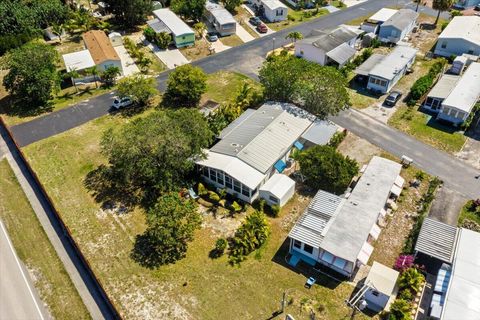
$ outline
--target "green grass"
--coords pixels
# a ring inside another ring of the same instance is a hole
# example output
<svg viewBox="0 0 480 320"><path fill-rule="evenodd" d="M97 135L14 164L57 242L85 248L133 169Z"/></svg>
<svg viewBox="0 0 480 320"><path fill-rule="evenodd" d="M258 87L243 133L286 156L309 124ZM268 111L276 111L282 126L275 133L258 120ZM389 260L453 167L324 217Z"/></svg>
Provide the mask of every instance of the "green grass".
<svg viewBox="0 0 480 320"><path fill-rule="evenodd" d="M324 9L319 9L317 14L307 17L304 13L308 11L312 12L317 9L305 10L295 10L291 8L288 8L288 14L293 21L289 20L288 19L284 21L271 23L266 23L272 30L277 31L303 23L322 16L328 14L328 10Z"/></svg>
<svg viewBox="0 0 480 320"><path fill-rule="evenodd" d="M458 224L459 226L467 219L476 223L480 225L480 213L478 210L477 212L468 210L468 203L463 206L458 219Z"/></svg>
<svg viewBox="0 0 480 320"><path fill-rule="evenodd" d="M43 229L15 177L7 161L3 159L0 163L0 217L5 224L18 256L24 263L33 275L35 285L42 299L46 303L51 314L57 319L90 319L88 312L65 270L63 265L49 241Z"/></svg>
<svg viewBox="0 0 480 320"><path fill-rule="evenodd" d="M222 71L215 73L208 76L207 85L207 91L203 96L202 100L212 100L220 103L223 102L227 102L232 101L236 97L238 92L242 88L243 83L247 83L256 88L260 88L260 84L257 82L242 74L230 72L225 72Z"/></svg>
<svg viewBox="0 0 480 320"><path fill-rule="evenodd" d="M284 263L285 246L280 250L295 219L289 215L298 215L309 202L304 199L297 197L285 207L279 218L269 220L272 231L267 244L256 253L252 253L240 267L230 267L225 256L213 261L208 255L218 237L225 234L224 228L233 231L239 223L238 218L227 218L215 220L210 216L204 218L204 226L196 232L195 239L189 246L186 258L173 265L163 266L155 270L144 269L132 261L129 256L136 235L144 231L145 226L143 213L138 210L122 215L115 215L103 211L83 186L83 180L88 172L105 161L99 151L99 137L108 128L117 127L131 120L120 116L105 116L82 126L28 146L24 150L30 162L42 181L66 223L71 229L83 252L124 318L150 318L235 319L266 319L279 309L282 293L287 289L294 303L286 309L298 319L309 319L308 312L300 308L300 301L308 299L315 308L318 319L342 319L350 315L351 310L346 307L343 301L351 294L353 287L346 283L338 284L320 276L319 283L310 290L304 289L305 277L272 260ZM243 82L248 81L246 77L230 73L221 73L210 76L206 96L219 102L231 100ZM324 307L324 311L317 311L320 304ZM367 319L361 316L356 319Z"/></svg>
<svg viewBox="0 0 480 320"><path fill-rule="evenodd" d="M458 152L463 146L467 138L462 134L458 132L453 132L452 128L445 126L443 126L431 118L429 122L427 115L415 109L403 106L398 108L397 112L390 118L388 124L405 132L424 142L444 151L451 153Z"/></svg>
<svg viewBox="0 0 480 320"><path fill-rule="evenodd" d="M221 37L220 40L224 45L232 47L238 46L244 43L236 34L232 34L232 35L224 37Z"/></svg>

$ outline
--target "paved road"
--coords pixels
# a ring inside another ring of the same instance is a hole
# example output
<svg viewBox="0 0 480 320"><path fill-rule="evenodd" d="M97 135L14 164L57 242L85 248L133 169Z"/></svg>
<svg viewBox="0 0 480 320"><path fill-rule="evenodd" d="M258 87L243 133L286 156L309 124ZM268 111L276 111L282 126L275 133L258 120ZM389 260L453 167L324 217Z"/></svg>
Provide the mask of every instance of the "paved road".
<svg viewBox="0 0 480 320"><path fill-rule="evenodd" d="M40 319L38 320L51 319L43 306L25 268L18 258L6 231L3 222L0 220L0 320L26 319L33 320Z"/></svg>
<svg viewBox="0 0 480 320"><path fill-rule="evenodd" d="M78 252L68 237L60 222L56 217L53 209L26 165L12 141L9 137L4 127L0 125L0 149L4 150L7 159L17 179L29 201L37 217L55 250L58 255L85 305L93 319L113 319L117 318L117 314L89 271L88 267L82 260ZM0 276L4 276L1 272Z"/></svg>
<svg viewBox="0 0 480 320"><path fill-rule="evenodd" d="M443 180L447 186L469 197L475 199L480 197L480 179L475 178L479 173L479 171L462 161L442 151L436 149L417 140L411 136L390 127L354 109L351 109L331 119L331 120L362 138L367 140L388 152L399 157L405 155L414 159L415 165L430 174L437 176Z"/></svg>
<svg viewBox="0 0 480 320"><path fill-rule="evenodd" d="M319 18L246 43L242 45L196 61L191 64L202 67L206 73L213 73L220 70L229 70L243 73L253 78L257 78L258 69L264 60L267 52L271 51L275 41L275 48L290 42L284 38L291 31L298 31L305 35L309 34L312 29L324 29L331 28L387 6L403 5L407 2L403 0L394 1L390 0L372 0ZM11 127L18 144L24 146L73 128L108 113L113 99L113 94L105 94L80 103L72 107L52 113L29 122ZM170 71L166 71L158 77L159 90L164 90L166 80Z"/></svg>

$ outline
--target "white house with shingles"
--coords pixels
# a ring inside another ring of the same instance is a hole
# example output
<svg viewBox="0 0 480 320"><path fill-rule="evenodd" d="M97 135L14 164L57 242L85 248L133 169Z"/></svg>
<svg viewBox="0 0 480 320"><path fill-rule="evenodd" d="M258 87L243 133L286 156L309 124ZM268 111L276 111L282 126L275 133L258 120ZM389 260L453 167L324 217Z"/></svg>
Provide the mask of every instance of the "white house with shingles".
<svg viewBox="0 0 480 320"><path fill-rule="evenodd" d="M372 242L377 239L380 233L380 229L377 223L386 213L385 209L387 201L392 194L399 195L404 182L400 175L402 165L387 159L375 156L370 162L350 194L346 196L339 196L319 190L303 214L289 233L291 258L288 263L294 266L301 260L311 265L321 264L344 276L351 277L360 265L366 265L373 250Z"/></svg>
<svg viewBox="0 0 480 320"><path fill-rule="evenodd" d="M453 56L460 56L465 53L468 54L480 56L480 17L476 16L458 16L453 18L439 36L434 52L435 55L447 57Z"/></svg>

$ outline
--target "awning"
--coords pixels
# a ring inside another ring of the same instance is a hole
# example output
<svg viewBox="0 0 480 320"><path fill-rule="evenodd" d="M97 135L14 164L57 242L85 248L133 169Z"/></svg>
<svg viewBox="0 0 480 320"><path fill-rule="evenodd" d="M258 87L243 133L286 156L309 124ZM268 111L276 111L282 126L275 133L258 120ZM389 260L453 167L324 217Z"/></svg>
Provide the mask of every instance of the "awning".
<svg viewBox="0 0 480 320"><path fill-rule="evenodd" d="M365 242L361 249L357 259L364 265L367 265L369 259L373 251L373 246L372 246L367 242Z"/></svg>
<svg viewBox="0 0 480 320"><path fill-rule="evenodd" d="M298 141L297 140L294 144L294 148L295 147L299 150L303 150L304 147L303 144Z"/></svg>
<svg viewBox="0 0 480 320"><path fill-rule="evenodd" d="M397 197L400 196L402 190L403 189L398 186L394 184L392 187L391 192L393 194L397 196Z"/></svg>
<svg viewBox="0 0 480 320"><path fill-rule="evenodd" d="M369 234L376 240L377 240L379 236L381 231L380 227L376 224L375 223L372 227L372 228Z"/></svg>
<svg viewBox="0 0 480 320"><path fill-rule="evenodd" d="M274 166L276 170L280 173L282 173L287 166L286 165L284 161L282 160L278 160L275 164Z"/></svg>
<svg viewBox="0 0 480 320"><path fill-rule="evenodd" d="M427 217L423 223L414 250L448 263L452 263L455 249L455 245L457 241L457 235L458 231L457 227L449 225Z"/></svg>
<svg viewBox="0 0 480 320"><path fill-rule="evenodd" d="M404 178L402 178L399 174L395 180L394 184L398 186L399 187L403 187L403 186L405 182Z"/></svg>

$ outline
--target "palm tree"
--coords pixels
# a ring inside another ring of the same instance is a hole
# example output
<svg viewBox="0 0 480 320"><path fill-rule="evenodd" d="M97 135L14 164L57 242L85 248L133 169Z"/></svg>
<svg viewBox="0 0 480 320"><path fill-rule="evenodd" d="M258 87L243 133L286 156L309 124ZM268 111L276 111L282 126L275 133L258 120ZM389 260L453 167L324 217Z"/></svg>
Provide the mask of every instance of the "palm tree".
<svg viewBox="0 0 480 320"><path fill-rule="evenodd" d="M85 70L88 73L86 74L93 75L96 88L98 88L97 79L98 74L99 76L99 72L97 66L93 66Z"/></svg>
<svg viewBox="0 0 480 320"><path fill-rule="evenodd" d="M79 92L78 88L74 79L79 77L79 74L77 70L75 69L71 69L70 71L65 73L64 76L65 79L70 79L75 88L77 93Z"/></svg>
<svg viewBox="0 0 480 320"><path fill-rule="evenodd" d="M399 285L401 289L406 289L414 292L418 292L419 291L424 280L424 276L415 268L413 267L404 271L400 276L399 281Z"/></svg>
<svg viewBox="0 0 480 320"><path fill-rule="evenodd" d="M453 5L454 1L455 0L433 0L432 7L433 9L438 10L438 13L435 21L434 24L436 26L438 22L441 12L446 11Z"/></svg>
<svg viewBox="0 0 480 320"><path fill-rule="evenodd" d="M117 78L121 73L119 68L115 66L111 66L107 68L106 68L104 72L101 75L102 78L108 86L115 84Z"/></svg>
<svg viewBox="0 0 480 320"><path fill-rule="evenodd" d="M205 24L206 23L200 22L193 24L193 27L197 34L198 38L202 38L202 37L204 33L207 28Z"/></svg>
<svg viewBox="0 0 480 320"><path fill-rule="evenodd" d="M64 26L61 24L52 24L51 28L52 32L53 33L58 36L61 44L62 41L62 35L64 31Z"/></svg>
<svg viewBox="0 0 480 320"><path fill-rule="evenodd" d="M286 39L290 39L295 44L297 40L299 40L303 39L303 35L300 32L296 31L291 31L293 32L288 33L286 37Z"/></svg>

